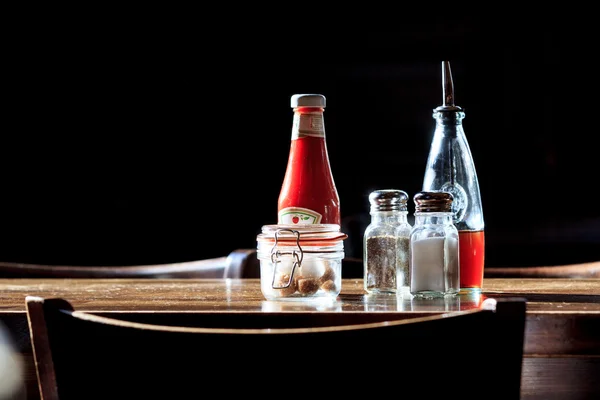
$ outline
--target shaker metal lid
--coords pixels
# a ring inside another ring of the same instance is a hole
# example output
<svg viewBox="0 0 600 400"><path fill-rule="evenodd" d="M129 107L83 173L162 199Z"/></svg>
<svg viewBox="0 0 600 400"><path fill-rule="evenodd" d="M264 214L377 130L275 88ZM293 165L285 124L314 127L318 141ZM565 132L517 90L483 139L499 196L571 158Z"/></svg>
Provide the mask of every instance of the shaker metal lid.
<svg viewBox="0 0 600 400"><path fill-rule="evenodd" d="M302 107L326 107L326 99L324 95L318 94L296 94L291 97L291 108Z"/></svg>
<svg viewBox="0 0 600 400"><path fill-rule="evenodd" d="M451 193L443 191L423 191L416 194L413 199L415 203L415 212L450 212L452 203L454 199L453 195Z"/></svg>
<svg viewBox="0 0 600 400"><path fill-rule="evenodd" d="M380 190L376 190L370 193L369 200L372 211L407 211L408 194L404 191L396 189L382 189Z"/></svg>

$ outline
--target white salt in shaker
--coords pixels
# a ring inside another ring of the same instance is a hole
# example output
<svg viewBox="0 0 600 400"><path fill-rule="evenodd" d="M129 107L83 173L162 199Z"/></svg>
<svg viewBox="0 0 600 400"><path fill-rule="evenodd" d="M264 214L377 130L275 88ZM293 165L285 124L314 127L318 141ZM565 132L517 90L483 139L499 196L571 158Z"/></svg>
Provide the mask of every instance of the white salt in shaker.
<svg viewBox="0 0 600 400"><path fill-rule="evenodd" d="M416 194L413 199L415 203L415 218L410 237L410 291L412 295L419 297L439 297L456 295L460 290L458 232L452 221L453 214L451 208L453 197L449 192L437 191L424 191Z"/></svg>

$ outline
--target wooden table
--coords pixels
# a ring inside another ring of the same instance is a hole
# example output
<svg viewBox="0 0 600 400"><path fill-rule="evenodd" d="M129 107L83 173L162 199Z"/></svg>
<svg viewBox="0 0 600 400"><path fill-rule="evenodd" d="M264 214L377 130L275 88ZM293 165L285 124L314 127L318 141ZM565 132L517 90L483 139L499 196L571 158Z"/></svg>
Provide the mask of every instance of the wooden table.
<svg viewBox="0 0 600 400"><path fill-rule="evenodd" d="M381 313L396 314L400 313L423 314L466 310L480 306L486 298L514 296L524 297L528 300L522 386L522 399L579 399L593 393L600 396L600 279L486 279L482 294L473 296L464 294L452 299L425 300L392 296L369 296L364 294L361 280L344 280L341 293L337 300L329 302L309 302L305 303L263 300L258 279L225 280L221 279L194 280L190 279L175 280L85 279L70 280L56 279L0 279L0 320L6 325L13 336L19 351L24 355L29 399L38 399L25 311L25 296L63 297L72 302L76 309L104 313L176 313L180 312L215 313L265 312L342 313Z"/></svg>

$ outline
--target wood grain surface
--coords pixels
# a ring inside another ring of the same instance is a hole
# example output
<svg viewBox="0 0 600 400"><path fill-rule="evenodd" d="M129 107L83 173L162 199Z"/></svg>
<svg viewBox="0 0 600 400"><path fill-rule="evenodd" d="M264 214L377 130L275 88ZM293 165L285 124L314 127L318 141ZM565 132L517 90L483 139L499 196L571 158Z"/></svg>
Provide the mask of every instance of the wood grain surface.
<svg viewBox="0 0 600 400"><path fill-rule="evenodd" d="M118 313L127 318L143 319L148 317L180 320L183 315L191 322L200 314L212 316L213 320L233 320L243 313L288 313L315 323L327 319L335 318L347 321L353 318L375 320L405 318L431 313L466 310L479 307L490 298L523 297L528 299L523 377L523 399L585 398L589 395L600 393L600 380L591 377L600 377L600 279L511 279L491 278L484 281L484 291L480 294L461 294L455 298L426 300L407 297L363 294L362 279L345 279L342 284L342 290L337 299L329 302L268 301L262 296L259 279L188 279L166 280L131 279L0 279L0 317L13 336L26 365L25 377L28 387L28 398L37 399L25 309L25 296L65 297L79 310L111 314Z"/></svg>

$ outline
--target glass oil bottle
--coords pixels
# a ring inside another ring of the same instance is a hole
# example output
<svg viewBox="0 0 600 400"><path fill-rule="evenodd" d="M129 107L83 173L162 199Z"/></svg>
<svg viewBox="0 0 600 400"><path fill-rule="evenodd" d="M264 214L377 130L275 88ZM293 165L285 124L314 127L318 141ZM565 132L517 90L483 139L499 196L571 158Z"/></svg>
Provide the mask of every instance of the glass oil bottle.
<svg viewBox="0 0 600 400"><path fill-rule="evenodd" d="M453 80L449 61L442 61L442 76L443 104L433 110L433 117L435 121L435 129L426 166L422 189L424 191L445 191L451 193L454 199L452 203L453 222L459 233L460 273L460 284L461 290L474 291L480 291L483 285L484 265L484 222L481 198L478 178L470 148L463 128L464 110L455 104Z"/></svg>

